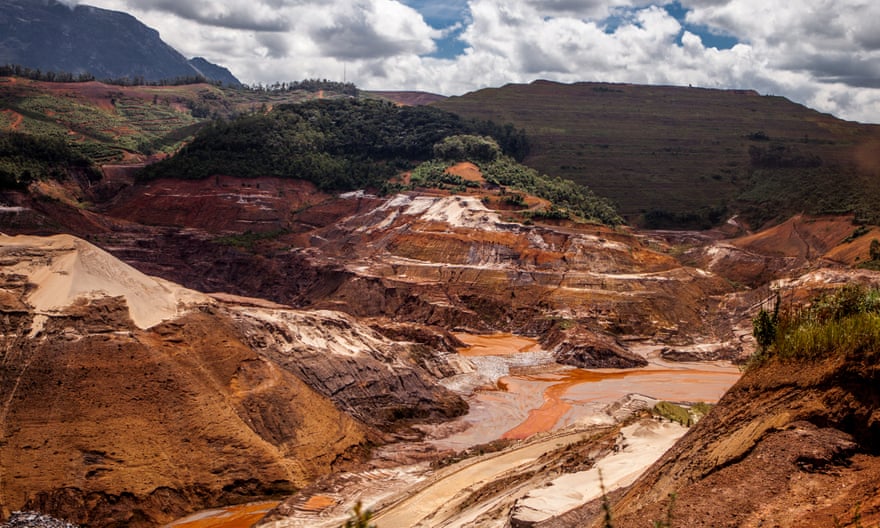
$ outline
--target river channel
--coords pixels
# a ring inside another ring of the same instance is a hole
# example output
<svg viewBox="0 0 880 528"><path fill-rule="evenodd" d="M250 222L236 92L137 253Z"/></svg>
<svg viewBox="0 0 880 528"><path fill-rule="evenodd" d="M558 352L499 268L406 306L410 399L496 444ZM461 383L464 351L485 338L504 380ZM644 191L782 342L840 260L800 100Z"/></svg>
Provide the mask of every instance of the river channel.
<svg viewBox="0 0 880 528"><path fill-rule="evenodd" d="M573 424L607 423L612 419L604 410L611 404L633 393L659 400L715 403L740 376L739 368L728 363L673 363L662 360L651 348L638 351L648 358L649 366L641 369L615 369L589 370L556 365L535 339L506 334L486 335L458 334L458 338L469 346L459 351L464 363L473 365L473 371L448 382L450 388L471 393L469 400L470 412L451 427L456 433L430 441L439 448L459 450L501 438L522 439L537 433L559 429ZM244 528L257 521L270 504L263 503L202 512L168 525L177 528Z"/></svg>

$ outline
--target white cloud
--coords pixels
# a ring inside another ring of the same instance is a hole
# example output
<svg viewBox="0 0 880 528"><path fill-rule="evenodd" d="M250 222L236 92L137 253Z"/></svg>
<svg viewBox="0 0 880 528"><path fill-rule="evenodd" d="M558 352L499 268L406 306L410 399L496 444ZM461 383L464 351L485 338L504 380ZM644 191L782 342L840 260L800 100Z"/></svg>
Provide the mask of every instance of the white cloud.
<svg viewBox="0 0 880 528"><path fill-rule="evenodd" d="M687 27L649 0L466 0L456 0L453 5L437 0L231 0L222 3L206 0L91 0L97 6L128 11L161 32L164 39L188 56L200 55L228 67L245 82L269 82L316 77L340 79L345 67L349 78L364 88L417 89L454 95L479 88L544 78L565 82L594 81L678 84L723 88L748 88L789 98L844 118L880 123L880 34L874 27L880 18L880 3L867 0L803 0L797 3L760 0L680 0L688 11ZM435 30L415 8L430 17L447 17L459 12L465 52L452 60L428 57L436 48L434 40L445 37L453 23ZM740 44L724 51L706 46L693 27L736 37Z"/></svg>

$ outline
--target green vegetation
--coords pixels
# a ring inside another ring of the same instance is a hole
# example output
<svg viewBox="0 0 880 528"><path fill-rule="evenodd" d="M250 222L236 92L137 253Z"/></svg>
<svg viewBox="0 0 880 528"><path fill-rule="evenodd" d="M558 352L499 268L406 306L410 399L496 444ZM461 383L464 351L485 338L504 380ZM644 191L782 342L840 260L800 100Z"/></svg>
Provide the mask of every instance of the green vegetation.
<svg viewBox="0 0 880 528"><path fill-rule="evenodd" d="M89 180L96 181L100 179L100 172L93 168L89 160L82 155L70 149L64 141L56 138L38 139L25 134L10 132L0 132L0 189L24 189L33 181L49 178L59 180L67 178L73 171Z"/></svg>
<svg viewBox="0 0 880 528"><path fill-rule="evenodd" d="M358 501L353 508L351 516L342 526L342 528L376 528L376 525L369 523L373 515L369 509L364 510L361 501Z"/></svg>
<svg viewBox="0 0 880 528"><path fill-rule="evenodd" d="M749 365L757 365L770 358L778 358L784 360L810 360L832 356L839 356L867 361L876 361L880 352L880 289L871 289L858 285L847 285L834 292L825 294L815 299L808 305L780 309L775 317L760 315L767 313L764 309L755 317L755 335L761 347ZM766 324L767 328L758 338L758 327ZM759 317L765 321L758 324Z"/></svg>
<svg viewBox="0 0 880 528"><path fill-rule="evenodd" d="M301 81L278 82L268 85L258 84L244 89L260 92L288 92L303 91L313 93L327 92L357 97L360 92L354 83L346 82L338 82L325 79L308 79Z"/></svg>
<svg viewBox="0 0 880 528"><path fill-rule="evenodd" d="M867 234L870 230L866 225L860 225L854 229L853 233L844 239L842 243L850 243L854 241L858 238Z"/></svg>
<svg viewBox="0 0 880 528"><path fill-rule="evenodd" d="M479 165L488 183L517 189L550 201L552 205L551 209L534 211L533 216L544 218L568 218L573 215L588 220L592 220L609 225L616 225L624 223L610 201L595 194L589 189L570 180L542 175L537 171L516 162L511 157L501 156L494 160Z"/></svg>
<svg viewBox="0 0 880 528"><path fill-rule="evenodd" d="M266 232L257 232L247 231L243 233L225 236L214 239L214 243L236 247L247 250L252 250L257 243L264 240L271 240L287 233L287 231L281 230L275 230Z"/></svg>
<svg viewBox="0 0 880 528"><path fill-rule="evenodd" d="M219 120L206 127L175 157L149 167L140 176L145 179L168 177L202 179L218 174L229 174L241 177L273 176L309 180L323 190L334 191L367 188L382 189L390 178L433 156L434 146L449 136L480 133L480 124L465 121L450 113L427 107L401 107L384 101L349 99L315 100L299 104L281 105L270 113L249 115L230 121Z"/></svg>
<svg viewBox="0 0 880 528"><path fill-rule="evenodd" d="M351 85L326 81L308 81L285 83L283 90L248 88L234 89L208 84L170 81L152 84L129 81L115 85L82 82L94 80L86 76L81 78L57 73L47 73L14 66L0 67L0 123L3 127L39 138L51 138L65 141L71 149L99 164L116 162L132 154L150 155L158 153L173 154L211 119L234 119L241 115L264 114L273 106L300 102L317 97L315 91L328 98L343 97L336 90L351 91ZM3 75L17 75L18 79L11 79Z"/></svg>
<svg viewBox="0 0 880 528"><path fill-rule="evenodd" d="M539 171L575 181L614 201L623 217L649 227L702 228L717 224L736 213L754 227L802 212L810 214L855 213L861 221L880 224L880 181L871 167L857 165L852 152L869 149L878 127L842 121L777 97L764 97L749 91L588 83L562 84L538 80L531 84L486 89L432 104L467 117L511 123L529 134L530 152L523 162Z"/></svg>
<svg viewBox="0 0 880 528"><path fill-rule="evenodd" d="M869 260L863 262L858 265L859 268L864 269L868 269L876 271L880 271L880 242L876 239L872 239L869 248Z"/></svg>
<svg viewBox="0 0 880 528"><path fill-rule="evenodd" d="M477 163L490 163L496 160L502 155L501 150L497 142L489 137L470 135L456 135L447 137L434 145L433 150L434 157L443 160L452 161L467 160Z"/></svg>
<svg viewBox="0 0 880 528"><path fill-rule="evenodd" d="M446 171L452 164L463 161L469 161L478 165L488 185L502 188L502 203L516 207L525 206L525 197L521 194L507 190L518 190L548 200L552 207L525 212L529 216L546 219L571 219L578 218L610 225L617 225L623 223L612 204L607 200L597 196L588 189L569 180L541 175L535 170L516 162L512 157L504 155L496 142L491 138L472 135L456 135L445 138L434 146L435 159L421 164L411 172L410 187L436 187L462 192L469 187L480 187L479 183L465 180Z"/></svg>
<svg viewBox="0 0 880 528"><path fill-rule="evenodd" d="M652 408L652 413L656 416L677 422L684 426L689 427L708 414L712 407L710 404L700 402L692 405L686 406L680 405L665 401L660 401Z"/></svg>

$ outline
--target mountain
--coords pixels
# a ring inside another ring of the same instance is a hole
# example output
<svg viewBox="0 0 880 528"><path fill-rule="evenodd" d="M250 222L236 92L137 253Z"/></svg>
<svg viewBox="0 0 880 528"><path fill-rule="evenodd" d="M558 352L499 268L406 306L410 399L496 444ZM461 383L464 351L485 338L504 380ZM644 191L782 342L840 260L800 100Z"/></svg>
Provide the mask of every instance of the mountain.
<svg viewBox="0 0 880 528"><path fill-rule="evenodd" d="M219 82L225 86L236 88L243 85L227 68L214 64L201 57L196 57L189 60L189 64L199 72L204 78L217 82Z"/></svg>
<svg viewBox="0 0 880 528"><path fill-rule="evenodd" d="M195 510L294 492L266 526L339 526L359 497L367 506L419 512L486 526L585 526L590 516L568 521L559 516L600 495L599 478L587 475L608 452L631 456L660 433L685 430L646 415L626 427L620 422L657 404L649 393L671 387L681 400L692 401L696 386L731 385L739 370L718 360L747 361L757 349L752 318L778 291L790 313L817 294L851 283L878 284L878 226L854 225L854 215L795 215L765 230L752 229L740 216L707 231L648 231L622 225L614 214L599 223L582 201L613 213L605 202L556 177L544 178L501 153L472 122L430 107L410 107L338 94L275 93L202 85L118 87L97 83L47 83L9 77L0 79L1 169L17 173L0 194L0 395L0 518L25 506L92 526L154 526ZM857 507L876 525L877 347L873 343L842 355L787 358L758 355L737 387L651 471L652 458L617 466L616 486L636 468L647 469L645 480L612 496L621 526L648 526L668 508L667 493L681 496L680 525L744 525L737 516L823 508L821 521L853 519ZM755 177L787 175L793 183L775 198L779 202L808 194L813 160L805 152L773 148L775 128L742 140ZM391 496L437 477L458 477L469 464L478 472L496 465L480 455L507 445L516 452L489 477L446 485L451 499L411 508ZM861 125L820 119L830 130L814 151L824 162L854 148L870 166ZM747 94L712 92L716 106L753 98L791 110L790 136L815 124L789 102ZM584 406L598 376L640 395ZM880 306L878 295L814 301L819 310ZM469 339L503 342L510 357L459 351ZM695 119L678 133L689 137L722 124ZM516 127L495 126L499 143L521 144ZM567 425L574 427L521 443L512 439ZM875 335L876 312L867 327L834 335ZM691 369L701 369L695 382L667 381ZM650 168L643 151L633 151L630 163ZM583 419L602 422L603 432L580 428ZM102 164L100 181L84 160ZM151 160L139 149L163 148ZM137 173L160 156L172 159ZM635 378L657 376L648 389ZM211 114L231 119L205 125ZM700 161L681 168L699 173Z"/></svg>
<svg viewBox="0 0 880 528"><path fill-rule="evenodd" d="M821 214L855 213L861 221L880 222L876 205L880 196L880 142L880 126L846 122L799 105L779 96L762 96L753 91L599 83L563 84L538 80L528 85L513 84L448 98L431 104L468 118L489 119L524 129L529 139L530 153L523 162L545 173L571 179L614 201L627 220L647 227L708 228L738 213L754 228L798 213Z"/></svg>
<svg viewBox="0 0 880 528"><path fill-rule="evenodd" d="M427 92L413 91L369 91L368 94L392 101L398 104L415 106L422 105L427 105L444 99L447 97Z"/></svg>
<svg viewBox="0 0 880 528"><path fill-rule="evenodd" d="M46 72L87 73L99 79L142 79L146 81L156 81L202 75L209 79L235 85L241 84L221 68L201 59L192 64L177 51L162 41L158 32L125 13L81 5L72 8L54 0L1 0L0 5L0 64L16 64Z"/></svg>

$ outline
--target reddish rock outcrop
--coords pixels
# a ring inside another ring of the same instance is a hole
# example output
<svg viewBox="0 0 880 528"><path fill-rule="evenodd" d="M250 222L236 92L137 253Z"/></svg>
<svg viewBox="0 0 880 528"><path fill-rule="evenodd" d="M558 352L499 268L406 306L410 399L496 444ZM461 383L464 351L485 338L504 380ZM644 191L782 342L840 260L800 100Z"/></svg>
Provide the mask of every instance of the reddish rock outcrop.
<svg viewBox="0 0 880 528"><path fill-rule="evenodd" d="M463 413L467 406L456 396L437 386L410 356L410 345L389 341L343 314L299 312L275 307L220 305L207 297L144 276L90 245L67 237L3 237L0 254L5 269L0 275L0 410L0 510L4 516L17 509L36 509L88 526L154 526L201 508L289 492L363 457L368 444L385 438L377 428L392 432L413 418L442 419ZM138 294L156 287L179 300L176 308L159 303L154 314L147 313L151 297Z"/></svg>

